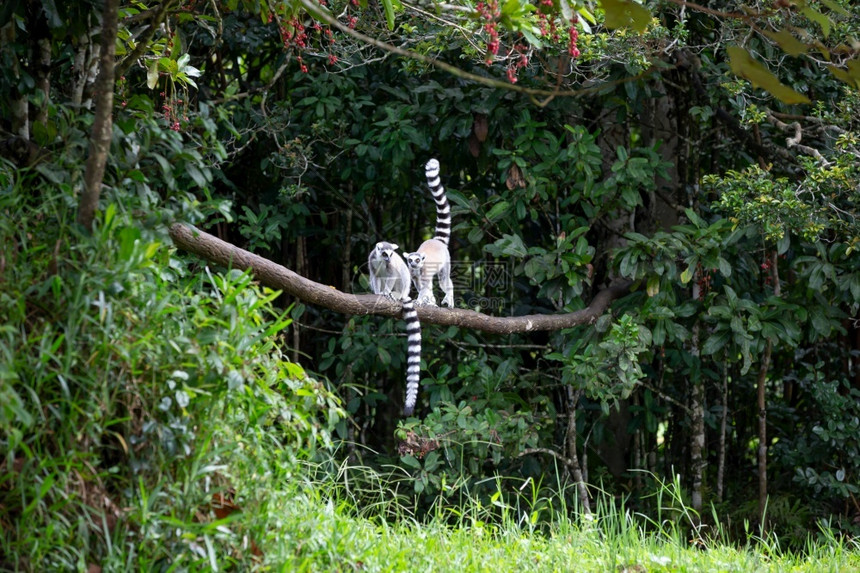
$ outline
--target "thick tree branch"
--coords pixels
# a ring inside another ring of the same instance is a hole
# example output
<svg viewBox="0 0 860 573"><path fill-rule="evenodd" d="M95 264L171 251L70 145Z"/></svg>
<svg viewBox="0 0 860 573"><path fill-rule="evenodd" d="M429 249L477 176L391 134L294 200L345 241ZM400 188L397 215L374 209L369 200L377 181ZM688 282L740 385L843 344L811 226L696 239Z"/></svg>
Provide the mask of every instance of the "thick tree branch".
<svg viewBox="0 0 860 573"><path fill-rule="evenodd" d="M169 234L177 246L215 264L242 270L250 269L261 283L269 287L281 290L307 303L327 308L345 314L362 315L401 316L401 304L378 295L355 295L342 292L332 287L320 284L301 276L287 268L221 240L190 225L177 223L170 227ZM592 323L607 309L612 301L628 293L632 283L626 282L610 287L599 292L588 307L571 313L552 315L529 315L513 317L497 317L463 309L452 309L437 307L417 307L421 323L458 326L492 333L503 334L556 330Z"/></svg>

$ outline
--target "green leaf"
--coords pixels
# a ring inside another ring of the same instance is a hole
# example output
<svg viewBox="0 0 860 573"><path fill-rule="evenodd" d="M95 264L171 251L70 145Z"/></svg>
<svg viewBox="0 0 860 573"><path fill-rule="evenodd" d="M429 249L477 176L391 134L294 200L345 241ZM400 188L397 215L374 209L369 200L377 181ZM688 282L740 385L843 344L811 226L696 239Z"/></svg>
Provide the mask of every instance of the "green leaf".
<svg viewBox="0 0 860 573"><path fill-rule="evenodd" d="M647 285L646 290L649 297L656 296L660 291L660 277L656 274L650 276L647 281Z"/></svg>
<svg viewBox="0 0 860 573"><path fill-rule="evenodd" d="M573 15L570 5L567 0L559 0L559 4L563 18L569 22Z"/></svg>
<svg viewBox="0 0 860 573"><path fill-rule="evenodd" d="M158 60L153 60L147 70L147 87L150 89L154 89L157 84L159 76L158 64Z"/></svg>
<svg viewBox="0 0 860 573"><path fill-rule="evenodd" d="M680 277L682 284L686 284L690 282L693 276L693 267L689 266L686 270L683 271Z"/></svg>
<svg viewBox="0 0 860 573"><path fill-rule="evenodd" d="M821 0L821 3L828 7L832 11L843 16L850 17L851 13L844 8L833 0Z"/></svg>
<svg viewBox="0 0 860 573"><path fill-rule="evenodd" d="M188 174L194 181L197 186L201 188L205 188L207 183L206 179L204 175L197 166L191 163L187 163L185 166Z"/></svg>
<svg viewBox="0 0 860 573"><path fill-rule="evenodd" d="M393 0L382 0L383 5L386 18L387 25L389 30L393 30L395 21L394 13L394 9Z"/></svg>
<svg viewBox="0 0 860 573"><path fill-rule="evenodd" d="M860 89L860 60L849 60L846 65L848 70L843 70L833 65L828 65L827 68L836 78L845 83Z"/></svg>
<svg viewBox="0 0 860 573"><path fill-rule="evenodd" d="M391 361L391 357L389 352L383 347L377 347L377 353L381 363L384 365L389 365Z"/></svg>
<svg viewBox="0 0 860 573"><path fill-rule="evenodd" d="M477 227L470 230L467 237L468 241L472 244L480 243L484 236L484 233L482 229Z"/></svg>
<svg viewBox="0 0 860 573"><path fill-rule="evenodd" d="M499 218L509 209L510 205L507 201L502 200L494 205L487 214L486 216L491 222Z"/></svg>
<svg viewBox="0 0 860 573"><path fill-rule="evenodd" d="M764 31L765 35L775 41L783 51L792 56L797 56L806 53L809 49L808 45L794 37L788 30L783 29L775 32L769 31Z"/></svg>
<svg viewBox="0 0 860 573"><path fill-rule="evenodd" d="M825 38L829 35L832 23L828 17L815 10L808 6L804 6L800 11L806 17L819 25Z"/></svg>
<svg viewBox="0 0 860 573"><path fill-rule="evenodd" d="M503 6L500 13L501 17L509 16L515 13L520 10L520 4L519 0L507 0Z"/></svg>
<svg viewBox="0 0 860 573"><path fill-rule="evenodd" d="M743 48L736 46L731 46L727 49L730 59L730 66L734 74L751 82L754 87L761 87L776 97L785 104L811 103L809 98L797 92L791 88L781 83L776 76L767 69L764 65L757 61Z"/></svg>
<svg viewBox="0 0 860 573"><path fill-rule="evenodd" d="M639 33L643 33L650 22L652 17L649 11L644 7L630 0L600 0L605 13L605 23L607 27L611 29L620 28L631 28Z"/></svg>

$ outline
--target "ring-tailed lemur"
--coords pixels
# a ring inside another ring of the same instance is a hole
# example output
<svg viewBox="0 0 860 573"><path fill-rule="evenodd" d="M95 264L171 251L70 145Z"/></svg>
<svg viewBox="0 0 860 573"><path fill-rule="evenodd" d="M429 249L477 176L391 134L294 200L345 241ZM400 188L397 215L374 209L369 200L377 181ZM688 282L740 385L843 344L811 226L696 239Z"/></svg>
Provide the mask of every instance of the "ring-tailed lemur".
<svg viewBox="0 0 860 573"><path fill-rule="evenodd" d="M409 295L410 287L410 274L407 266L400 255L396 253L398 245L387 242L379 242L369 255L368 261L371 289L375 294L383 295L401 302L403 311L403 317L406 323L407 341L407 382L404 414L408 416L413 413L419 389L421 350L421 328L413 302Z"/></svg>
<svg viewBox="0 0 860 573"><path fill-rule="evenodd" d="M436 204L437 219L434 237L422 243L416 252L407 254L406 258L413 280L418 291L417 305L436 305L432 281L434 276L438 276L440 287L445 293L442 304L450 307L454 305L453 286L450 276L451 267L448 247L451 225L450 207L439 176L440 168L438 160L432 159L425 165L427 182Z"/></svg>

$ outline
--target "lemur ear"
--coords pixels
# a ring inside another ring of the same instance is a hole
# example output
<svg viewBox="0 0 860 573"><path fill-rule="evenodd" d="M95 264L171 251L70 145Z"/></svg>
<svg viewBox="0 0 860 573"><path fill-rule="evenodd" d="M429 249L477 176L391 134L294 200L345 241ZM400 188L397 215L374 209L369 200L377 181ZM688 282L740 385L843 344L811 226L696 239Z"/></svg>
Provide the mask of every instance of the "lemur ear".
<svg viewBox="0 0 860 573"><path fill-rule="evenodd" d="M383 249L383 244L382 242L378 242L376 245L376 250L382 251Z"/></svg>
<svg viewBox="0 0 860 573"><path fill-rule="evenodd" d="M397 244L391 243L391 246L392 250L396 250L395 251L399 249L399 246Z"/></svg>

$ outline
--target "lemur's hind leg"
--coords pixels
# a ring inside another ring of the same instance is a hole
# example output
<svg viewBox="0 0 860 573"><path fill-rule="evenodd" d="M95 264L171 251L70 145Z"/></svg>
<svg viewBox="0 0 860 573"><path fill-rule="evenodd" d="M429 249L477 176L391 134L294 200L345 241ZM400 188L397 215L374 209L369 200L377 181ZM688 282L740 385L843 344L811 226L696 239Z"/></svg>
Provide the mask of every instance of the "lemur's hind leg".
<svg viewBox="0 0 860 573"><path fill-rule="evenodd" d="M451 272L451 265L449 260L440 270L438 274L440 287L445 294L441 304L450 307L454 307L454 303L453 284L450 276Z"/></svg>
<svg viewBox="0 0 860 573"><path fill-rule="evenodd" d="M432 284L432 280L420 281L423 283L419 288L419 292L417 297L416 304L423 306L438 306L433 292Z"/></svg>

